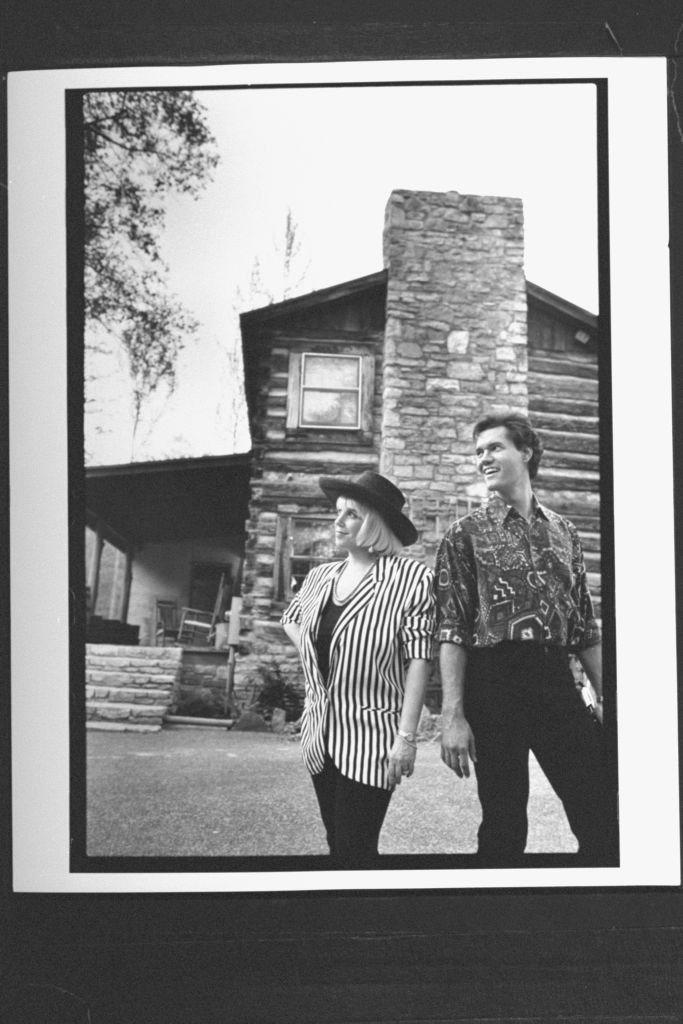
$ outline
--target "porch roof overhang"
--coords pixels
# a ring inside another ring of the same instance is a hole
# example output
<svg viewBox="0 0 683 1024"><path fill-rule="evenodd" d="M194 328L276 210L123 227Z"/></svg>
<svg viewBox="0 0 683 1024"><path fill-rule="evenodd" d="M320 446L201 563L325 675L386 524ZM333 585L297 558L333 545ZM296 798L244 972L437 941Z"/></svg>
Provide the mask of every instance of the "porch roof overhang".
<svg viewBox="0 0 683 1024"><path fill-rule="evenodd" d="M85 502L87 523L92 526L100 520L104 531L118 547L122 542L135 544L176 541L193 538L243 534L247 515L252 458L251 453L235 455L88 467L85 471Z"/></svg>

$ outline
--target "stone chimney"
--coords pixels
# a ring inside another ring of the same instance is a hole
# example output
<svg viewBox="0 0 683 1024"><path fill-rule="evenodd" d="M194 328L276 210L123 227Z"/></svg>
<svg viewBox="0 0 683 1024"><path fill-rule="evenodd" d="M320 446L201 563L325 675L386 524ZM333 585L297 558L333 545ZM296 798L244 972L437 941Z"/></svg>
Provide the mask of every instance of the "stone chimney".
<svg viewBox="0 0 683 1024"><path fill-rule="evenodd" d="M477 497L483 493L473 465L471 431L475 420L486 412L506 408L527 410L526 285L524 271L523 212L521 199L424 192L396 191L390 195L385 217L384 258L388 279L383 388L382 450L380 468L411 497L411 505L429 500Z"/></svg>

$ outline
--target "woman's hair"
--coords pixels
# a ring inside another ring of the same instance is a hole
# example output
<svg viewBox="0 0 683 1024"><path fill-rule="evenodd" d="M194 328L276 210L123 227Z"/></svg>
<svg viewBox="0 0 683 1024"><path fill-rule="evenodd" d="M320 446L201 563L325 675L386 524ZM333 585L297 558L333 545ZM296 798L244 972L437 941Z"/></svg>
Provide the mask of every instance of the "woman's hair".
<svg viewBox="0 0 683 1024"><path fill-rule="evenodd" d="M397 554L402 551L404 546L385 522L380 513L368 506L353 499L365 518L355 539L359 546L371 550L376 554L383 555Z"/></svg>
<svg viewBox="0 0 683 1024"><path fill-rule="evenodd" d="M530 420L524 414L513 412L503 412L487 415L478 421L473 430L473 438L475 442L480 434L487 430L504 426L510 439L518 450L529 448L532 453L528 466L529 477L532 481L536 477L543 452L543 447L538 434L533 428Z"/></svg>

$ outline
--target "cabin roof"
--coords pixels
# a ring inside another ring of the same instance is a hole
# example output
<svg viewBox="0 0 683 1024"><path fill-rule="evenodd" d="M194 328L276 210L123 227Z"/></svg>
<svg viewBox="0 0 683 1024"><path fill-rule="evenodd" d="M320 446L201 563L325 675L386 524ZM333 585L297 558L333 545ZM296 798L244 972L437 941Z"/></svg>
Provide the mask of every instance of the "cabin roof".
<svg viewBox="0 0 683 1024"><path fill-rule="evenodd" d="M573 303L527 280L527 298L530 303L545 308L546 312L557 315L578 324L579 323L596 332L598 325L598 316Z"/></svg>
<svg viewBox="0 0 683 1024"><path fill-rule="evenodd" d="M215 456L87 467L85 472L84 501L88 525L93 526L99 518L105 525L105 534L117 547L123 542L170 542L196 537L222 536L226 534L243 535L246 520L252 457L250 452L235 455Z"/></svg>
<svg viewBox="0 0 683 1024"><path fill-rule="evenodd" d="M321 305L347 299L372 290L386 289L387 279L387 271L383 270L373 274L358 278L336 285L254 309L241 314L240 321L243 331L282 317L304 312Z"/></svg>
<svg viewBox="0 0 683 1024"><path fill-rule="evenodd" d="M243 334L248 333L253 329L280 319L311 310L316 307L351 298L372 291L386 289L387 281L387 271L383 270L373 274L347 281L337 285L313 291L304 295L273 303L242 313L240 317L240 322ZM581 307L534 283L527 281L527 296L529 301L551 313L584 325L596 330L598 319L596 315Z"/></svg>

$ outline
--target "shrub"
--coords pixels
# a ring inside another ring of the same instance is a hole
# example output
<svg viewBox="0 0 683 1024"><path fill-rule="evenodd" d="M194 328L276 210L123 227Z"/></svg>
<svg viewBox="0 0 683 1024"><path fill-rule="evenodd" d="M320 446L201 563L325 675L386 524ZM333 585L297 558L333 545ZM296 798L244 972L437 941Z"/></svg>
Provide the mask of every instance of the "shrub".
<svg viewBox="0 0 683 1024"><path fill-rule="evenodd" d="M221 719L225 717L224 710L224 704L222 695L206 687L181 688L175 714L182 716L202 718L214 718Z"/></svg>
<svg viewBox="0 0 683 1024"><path fill-rule="evenodd" d="M267 721L271 721L273 709L278 708L285 710L286 722L296 721L300 718L303 710L303 697L300 691L287 680L277 663L262 663L257 667L252 675L251 681L255 697L250 708L260 713Z"/></svg>

